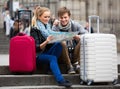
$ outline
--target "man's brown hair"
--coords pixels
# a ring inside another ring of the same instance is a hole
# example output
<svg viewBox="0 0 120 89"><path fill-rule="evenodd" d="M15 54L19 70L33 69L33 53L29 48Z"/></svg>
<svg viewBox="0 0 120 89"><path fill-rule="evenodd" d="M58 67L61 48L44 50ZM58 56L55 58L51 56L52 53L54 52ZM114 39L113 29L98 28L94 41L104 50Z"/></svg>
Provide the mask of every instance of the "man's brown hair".
<svg viewBox="0 0 120 89"><path fill-rule="evenodd" d="M58 17L62 17L65 13L68 13L69 16L71 16L70 10L66 7L63 7L59 9L58 12Z"/></svg>

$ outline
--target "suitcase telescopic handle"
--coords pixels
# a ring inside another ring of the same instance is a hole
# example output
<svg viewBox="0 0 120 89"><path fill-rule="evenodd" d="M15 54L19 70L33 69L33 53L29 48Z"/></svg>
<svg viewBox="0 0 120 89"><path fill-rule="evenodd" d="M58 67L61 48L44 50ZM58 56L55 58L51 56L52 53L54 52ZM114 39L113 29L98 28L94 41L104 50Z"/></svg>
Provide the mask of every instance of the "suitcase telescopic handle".
<svg viewBox="0 0 120 89"><path fill-rule="evenodd" d="M99 33L99 16L94 15L90 15L92 16L89 16L89 33L91 33L91 20L92 18L96 18L97 20L97 33Z"/></svg>

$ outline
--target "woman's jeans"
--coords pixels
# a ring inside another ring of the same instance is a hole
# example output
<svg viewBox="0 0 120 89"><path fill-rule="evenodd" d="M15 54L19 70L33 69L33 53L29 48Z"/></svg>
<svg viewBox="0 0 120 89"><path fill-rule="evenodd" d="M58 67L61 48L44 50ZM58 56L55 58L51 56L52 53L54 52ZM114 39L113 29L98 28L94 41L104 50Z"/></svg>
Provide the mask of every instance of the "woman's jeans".
<svg viewBox="0 0 120 89"><path fill-rule="evenodd" d="M53 45L49 50L38 55L37 60L38 61L46 63L49 63L50 64L50 68L57 81L57 82L62 81L65 79L63 77L58 66L58 64L57 60L59 56L60 56L62 51L62 47L60 43L54 43Z"/></svg>

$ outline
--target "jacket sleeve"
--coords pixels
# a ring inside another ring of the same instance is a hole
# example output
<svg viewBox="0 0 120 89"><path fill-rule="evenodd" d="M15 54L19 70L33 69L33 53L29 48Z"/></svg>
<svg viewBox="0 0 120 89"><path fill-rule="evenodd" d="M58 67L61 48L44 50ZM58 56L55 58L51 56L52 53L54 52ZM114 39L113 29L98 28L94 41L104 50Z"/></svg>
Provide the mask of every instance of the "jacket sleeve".
<svg viewBox="0 0 120 89"><path fill-rule="evenodd" d="M80 34L84 34L89 32L83 28L85 27L81 26L83 25L78 24L78 32L79 30Z"/></svg>
<svg viewBox="0 0 120 89"><path fill-rule="evenodd" d="M36 52L39 52L43 50L40 48L40 46L39 37L37 31L35 29L31 29L30 35L35 39L36 48Z"/></svg>
<svg viewBox="0 0 120 89"><path fill-rule="evenodd" d="M53 31L59 31L59 30L58 26L53 25L52 28Z"/></svg>
<svg viewBox="0 0 120 89"><path fill-rule="evenodd" d="M88 31L84 29L84 27L78 23L77 22L73 22L75 29L78 29L76 30L80 33L78 34L83 34L88 33Z"/></svg>

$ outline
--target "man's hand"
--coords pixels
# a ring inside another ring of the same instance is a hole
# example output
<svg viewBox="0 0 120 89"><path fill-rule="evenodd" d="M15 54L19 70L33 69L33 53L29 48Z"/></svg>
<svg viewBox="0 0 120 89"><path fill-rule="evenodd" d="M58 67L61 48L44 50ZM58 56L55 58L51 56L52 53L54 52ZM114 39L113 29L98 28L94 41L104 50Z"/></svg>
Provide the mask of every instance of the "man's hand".
<svg viewBox="0 0 120 89"><path fill-rule="evenodd" d="M76 40L80 40L80 35L75 35L73 38Z"/></svg>
<svg viewBox="0 0 120 89"><path fill-rule="evenodd" d="M59 20L56 19L53 24L53 25L57 26L59 24Z"/></svg>

